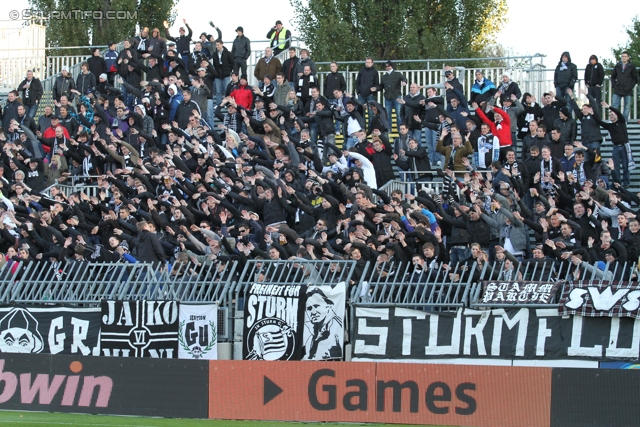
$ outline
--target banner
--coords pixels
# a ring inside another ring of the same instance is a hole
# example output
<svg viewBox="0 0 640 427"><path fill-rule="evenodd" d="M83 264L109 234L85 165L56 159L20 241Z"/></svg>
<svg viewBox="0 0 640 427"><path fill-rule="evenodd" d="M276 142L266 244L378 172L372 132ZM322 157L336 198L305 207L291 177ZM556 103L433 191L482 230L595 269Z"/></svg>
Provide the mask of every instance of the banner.
<svg viewBox="0 0 640 427"><path fill-rule="evenodd" d="M340 282L335 287L329 286L308 286L306 294L304 328L304 337L303 360L320 360L339 359L343 358L345 308L346 291L344 282Z"/></svg>
<svg viewBox="0 0 640 427"><path fill-rule="evenodd" d="M603 360L640 360L640 319L609 317L585 317L581 316L561 317L556 309L504 309L484 310L462 309L452 313L438 313L399 308L374 308L356 307L353 336L353 357L363 359L377 359L420 360L436 358L565 359L573 358Z"/></svg>
<svg viewBox="0 0 640 427"><path fill-rule="evenodd" d="M307 286L303 285L281 285L253 284L249 290L246 298L244 311L243 360L300 360L302 355L302 336Z"/></svg>
<svg viewBox="0 0 640 427"><path fill-rule="evenodd" d="M179 323L178 340L179 344L178 353L178 358L183 359L194 359L217 360L217 326L218 306L215 302L208 304L180 304L179 311Z"/></svg>
<svg viewBox="0 0 640 427"><path fill-rule="evenodd" d="M109 301L103 300L101 306L102 312L101 343L102 356L139 357L168 358L176 358L178 351L178 302L174 301Z"/></svg>
<svg viewBox="0 0 640 427"><path fill-rule="evenodd" d="M215 419L227 419L331 422L385 424L491 427L549 427L551 396L552 368L525 367L441 365L425 363L386 363L382 362L336 363L328 361L290 362L243 361L209 361L209 417Z"/></svg>
<svg viewBox="0 0 640 427"><path fill-rule="evenodd" d="M74 355L4 354L0 359L0 382L2 386L0 397L0 410L37 411L183 418L184 417L203 418L208 415L208 393L209 361L160 360L128 358L87 357Z"/></svg>
<svg viewBox="0 0 640 427"><path fill-rule="evenodd" d="M95 355L99 355L100 349L99 335L100 331L100 308L74 308L57 306L36 308L16 307L0 307L0 353L29 353Z"/></svg>
<svg viewBox="0 0 640 427"><path fill-rule="evenodd" d="M636 282L618 282L616 283L597 285L577 283L566 287L562 297L559 310L562 315L578 315L596 317L596 316L619 317L630 317L637 318L640 314L639 310L640 304L640 285Z"/></svg>
<svg viewBox="0 0 640 427"><path fill-rule="evenodd" d="M483 282L483 296L480 302L483 304L493 304L497 303L504 304L524 304L529 303L548 304L552 301L560 286L563 282L548 283L542 282L523 282Z"/></svg>

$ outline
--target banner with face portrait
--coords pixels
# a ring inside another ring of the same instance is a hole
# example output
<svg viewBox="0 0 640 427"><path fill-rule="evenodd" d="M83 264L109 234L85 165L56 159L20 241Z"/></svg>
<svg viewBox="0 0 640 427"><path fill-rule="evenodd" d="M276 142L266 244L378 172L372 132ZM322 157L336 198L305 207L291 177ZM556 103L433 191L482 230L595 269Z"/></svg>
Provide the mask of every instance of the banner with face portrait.
<svg viewBox="0 0 640 427"><path fill-rule="evenodd" d="M309 286L306 293L304 327L302 356L302 360L326 360L343 359L346 288L345 282L341 282L334 286Z"/></svg>

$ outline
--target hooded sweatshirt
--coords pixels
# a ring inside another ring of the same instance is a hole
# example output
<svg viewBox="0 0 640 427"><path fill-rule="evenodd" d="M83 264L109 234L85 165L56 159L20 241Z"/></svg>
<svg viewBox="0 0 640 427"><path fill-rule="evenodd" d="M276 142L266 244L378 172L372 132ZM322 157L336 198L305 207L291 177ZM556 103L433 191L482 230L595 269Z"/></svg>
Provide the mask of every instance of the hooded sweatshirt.
<svg viewBox="0 0 640 427"><path fill-rule="evenodd" d="M576 82L578 78L577 73L577 66L571 62L571 57L569 52L563 52L556 68L554 75L554 84L556 88L565 89L569 88L573 89ZM561 58L567 56L568 60L565 64Z"/></svg>

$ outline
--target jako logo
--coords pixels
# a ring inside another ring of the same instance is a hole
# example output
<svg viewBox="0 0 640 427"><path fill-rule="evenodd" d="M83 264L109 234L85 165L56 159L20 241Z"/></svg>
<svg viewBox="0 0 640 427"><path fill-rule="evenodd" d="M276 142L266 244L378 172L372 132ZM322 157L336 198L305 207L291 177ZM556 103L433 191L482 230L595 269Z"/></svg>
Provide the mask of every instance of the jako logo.
<svg viewBox="0 0 640 427"><path fill-rule="evenodd" d="M61 406L72 406L87 407L91 406L94 393L98 389L95 407L108 407L113 385L112 379L106 376L55 375L43 374L37 374L32 381L32 373L22 373L18 375L4 370L6 360L0 359L0 387L3 391L0 395L0 404L7 402L12 398L20 385L20 403L25 404L32 404L38 394L38 404L49 405L61 390L62 395ZM83 367L81 362L73 361L69 367L72 373L76 374L80 373ZM76 399L80 385L81 378L82 382L81 390L78 398Z"/></svg>

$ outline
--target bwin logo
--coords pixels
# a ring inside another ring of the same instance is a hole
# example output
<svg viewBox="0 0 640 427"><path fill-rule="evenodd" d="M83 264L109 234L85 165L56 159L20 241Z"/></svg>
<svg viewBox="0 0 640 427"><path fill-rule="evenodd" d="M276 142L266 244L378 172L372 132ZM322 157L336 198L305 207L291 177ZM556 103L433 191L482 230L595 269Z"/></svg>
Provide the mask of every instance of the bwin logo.
<svg viewBox="0 0 640 427"><path fill-rule="evenodd" d="M91 407L94 394L97 388L97 397L94 407L104 408L108 407L114 381L109 377L101 376L61 375L35 374L34 380L32 373L23 373L17 374L4 370L6 361L0 358L0 388L2 392L0 396L0 404L4 403L13 398L17 392L20 397L20 404L33 404L37 394L38 398L37 403L41 405L49 405L58 395L62 394L61 406ZM84 367L80 361L72 361L68 369L74 374L79 374Z"/></svg>

